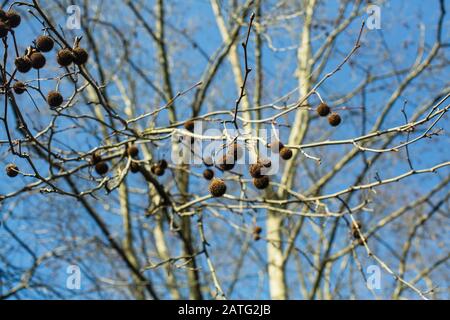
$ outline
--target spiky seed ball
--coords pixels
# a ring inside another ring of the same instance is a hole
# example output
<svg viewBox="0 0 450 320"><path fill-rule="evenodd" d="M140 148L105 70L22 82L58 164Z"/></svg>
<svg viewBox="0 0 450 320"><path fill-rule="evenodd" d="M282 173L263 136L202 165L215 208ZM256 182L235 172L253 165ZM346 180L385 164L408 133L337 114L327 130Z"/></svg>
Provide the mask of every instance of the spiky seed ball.
<svg viewBox="0 0 450 320"><path fill-rule="evenodd" d="M210 193L215 197L219 197L223 196L226 192L227 188L225 182L221 179L214 178L210 183L208 188Z"/></svg>
<svg viewBox="0 0 450 320"><path fill-rule="evenodd" d="M255 164L250 165L249 170L250 175L254 178L258 178L261 177L261 170L263 166L259 163L255 163Z"/></svg>
<svg viewBox="0 0 450 320"><path fill-rule="evenodd" d="M268 187L269 183L269 177L267 176L262 176L258 178L254 178L253 181L254 186L258 189L264 189Z"/></svg>
<svg viewBox="0 0 450 320"><path fill-rule="evenodd" d="M18 71L22 73L26 73L31 69L32 65L31 61L28 57L24 56L22 57L17 57L15 60L15 65Z"/></svg>
<svg viewBox="0 0 450 320"><path fill-rule="evenodd" d="M15 28L19 26L21 22L21 17L16 11L10 10L7 12L6 13L6 17L8 25L12 28Z"/></svg>
<svg viewBox="0 0 450 320"><path fill-rule="evenodd" d="M254 234L261 234L262 231L262 227L258 226L255 226L254 231L253 229Z"/></svg>
<svg viewBox="0 0 450 320"><path fill-rule="evenodd" d="M15 177L17 176L19 172L19 168L15 164L11 163L7 165L6 165L5 169L6 173L9 177Z"/></svg>
<svg viewBox="0 0 450 320"><path fill-rule="evenodd" d="M274 140L270 145L271 151L274 153L278 153L284 146L284 145L281 141L277 140Z"/></svg>
<svg viewBox="0 0 450 320"><path fill-rule="evenodd" d="M195 125L193 120L189 120L184 123L184 128L189 131L191 132L195 131L194 130Z"/></svg>
<svg viewBox="0 0 450 320"><path fill-rule="evenodd" d="M65 48L58 51L57 56L57 63L62 66L65 67L70 65L73 61L74 57L70 49Z"/></svg>
<svg viewBox="0 0 450 320"><path fill-rule="evenodd" d="M335 113L331 113L328 117L328 121L330 125L334 127L338 126L341 122L341 118L339 114Z"/></svg>
<svg viewBox="0 0 450 320"><path fill-rule="evenodd" d="M73 49L73 59L74 63L78 65L82 65L86 63L89 57L87 51L83 48L77 47Z"/></svg>
<svg viewBox="0 0 450 320"><path fill-rule="evenodd" d="M132 173L136 173L139 172L140 167L139 163L135 162L131 162L130 166L130 170Z"/></svg>
<svg viewBox="0 0 450 320"><path fill-rule="evenodd" d="M13 88L14 92L19 95L24 93L26 90L26 86L23 82L19 81L18 81L14 83Z"/></svg>
<svg viewBox="0 0 450 320"><path fill-rule="evenodd" d="M47 101L50 107L56 107L60 106L63 102L63 98L61 94L59 92L55 91L50 91L47 96Z"/></svg>
<svg viewBox="0 0 450 320"><path fill-rule="evenodd" d="M101 151L95 151L92 155L91 162L92 164L96 164L100 162L101 160L102 162L102 158L100 152Z"/></svg>
<svg viewBox="0 0 450 320"><path fill-rule="evenodd" d="M293 154L292 150L286 147L283 147L280 151L280 155L282 159L287 160L291 159L293 155Z"/></svg>
<svg viewBox="0 0 450 320"><path fill-rule="evenodd" d="M265 167L268 168L272 167L271 166L271 160L267 158L262 158L264 159L260 159L259 162L260 163Z"/></svg>
<svg viewBox="0 0 450 320"><path fill-rule="evenodd" d="M203 172L203 177L207 180L211 180L214 176L214 171L210 169L205 169Z"/></svg>
<svg viewBox="0 0 450 320"><path fill-rule="evenodd" d="M326 103L322 102L323 103L320 103L316 110L319 116L323 117L327 116L330 112L330 108Z"/></svg>
<svg viewBox="0 0 450 320"><path fill-rule="evenodd" d="M210 167L214 165L214 163L212 157L208 156L207 156L203 158L203 163L206 165L204 166Z"/></svg>
<svg viewBox="0 0 450 320"><path fill-rule="evenodd" d="M48 52L52 50L54 46L54 42L52 38L46 35L40 35L36 40L36 47L39 51L44 52Z"/></svg>
<svg viewBox="0 0 450 320"><path fill-rule="evenodd" d="M6 19L6 12L4 10L0 9L0 19L1 21L5 21Z"/></svg>
<svg viewBox="0 0 450 320"><path fill-rule="evenodd" d="M167 161L164 159L160 159L162 160L158 161L158 164L161 168L166 169L167 169L168 165Z"/></svg>
<svg viewBox="0 0 450 320"><path fill-rule="evenodd" d="M127 155L133 158L136 158L137 157L139 153L139 148L134 145L132 145L127 148Z"/></svg>
<svg viewBox="0 0 450 320"><path fill-rule="evenodd" d="M35 52L30 55L30 58L33 69L40 69L44 67L46 62L46 60L43 54L39 52Z"/></svg>
<svg viewBox="0 0 450 320"><path fill-rule="evenodd" d="M223 171L228 171L233 169L235 164L234 162L234 158L232 156L228 155L224 155L221 160L219 166L219 168Z"/></svg>
<svg viewBox="0 0 450 320"><path fill-rule="evenodd" d="M6 37L8 33L9 29L7 25L7 24L3 23L5 22L0 21L0 38Z"/></svg>
<svg viewBox="0 0 450 320"><path fill-rule="evenodd" d="M95 171L100 175L105 175L107 173L109 169L108 164L104 161L99 161L95 166Z"/></svg>

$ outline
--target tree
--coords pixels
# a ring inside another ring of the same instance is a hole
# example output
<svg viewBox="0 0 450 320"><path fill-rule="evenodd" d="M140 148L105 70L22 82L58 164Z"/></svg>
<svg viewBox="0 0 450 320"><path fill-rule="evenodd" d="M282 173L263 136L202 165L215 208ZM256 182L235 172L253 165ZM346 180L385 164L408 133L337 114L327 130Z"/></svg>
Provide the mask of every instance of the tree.
<svg viewBox="0 0 450 320"><path fill-rule="evenodd" d="M71 298L195 299L256 298L289 299L390 298L448 298L445 286L449 256L446 232L449 202L448 136L443 129L448 122L449 74L448 39L443 31L448 23L444 0L404 6L389 1L368 8L366 1L275 0L209 1L84 1L68 11L66 1L5 2L0 18L3 127L0 138L4 170L0 192L1 223L0 290L1 298ZM79 18L81 29L72 29L77 23L66 24L67 12L71 20ZM69 277L81 286L67 286Z"/></svg>

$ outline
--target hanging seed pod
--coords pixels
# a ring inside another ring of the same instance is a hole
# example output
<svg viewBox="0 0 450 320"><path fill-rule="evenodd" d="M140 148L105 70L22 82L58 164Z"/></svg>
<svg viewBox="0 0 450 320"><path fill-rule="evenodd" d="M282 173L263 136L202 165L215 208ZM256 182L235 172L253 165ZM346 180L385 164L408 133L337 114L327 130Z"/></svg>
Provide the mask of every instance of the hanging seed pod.
<svg viewBox="0 0 450 320"><path fill-rule="evenodd" d="M167 161L164 159L160 159L162 160L158 161L158 164L161 168L166 169L167 169L168 165Z"/></svg>
<svg viewBox="0 0 450 320"><path fill-rule="evenodd" d="M255 226L254 230L253 231L254 234L261 234L262 230L262 227L258 226Z"/></svg>
<svg viewBox="0 0 450 320"><path fill-rule="evenodd" d="M286 147L283 147L280 151L280 155L283 160L288 160L292 158L293 154L292 150Z"/></svg>
<svg viewBox="0 0 450 320"><path fill-rule="evenodd" d="M133 145L132 145L127 148L127 155L133 158L136 158L138 156L139 152L139 150L137 146Z"/></svg>
<svg viewBox="0 0 450 320"><path fill-rule="evenodd" d="M54 46L54 40L50 37L46 35L40 35L36 40L36 49L42 52L48 52L52 50Z"/></svg>
<svg viewBox="0 0 450 320"><path fill-rule="evenodd" d="M63 98L61 94L59 92L55 91L50 91L47 96L47 101L50 107L56 107L60 106L63 102Z"/></svg>
<svg viewBox="0 0 450 320"><path fill-rule="evenodd" d="M268 177L269 176L262 176L258 178L254 178L253 181L254 186L258 189L264 189L268 187L270 181Z"/></svg>
<svg viewBox="0 0 450 320"><path fill-rule="evenodd" d="M109 168L107 163L104 161L100 161L102 162L98 162L95 166L95 171L100 175L104 175L108 172Z"/></svg>
<svg viewBox="0 0 450 320"><path fill-rule="evenodd" d="M44 67L46 62L46 60L43 54L39 52L35 52L30 55L31 64L34 69L40 69Z"/></svg>
<svg viewBox="0 0 450 320"><path fill-rule="evenodd" d="M22 73L26 73L32 68L32 64L30 59L28 57L24 56L22 57L17 57L15 60L15 65L18 71Z"/></svg>
<svg viewBox="0 0 450 320"><path fill-rule="evenodd" d="M224 155L221 160L219 166L219 168L223 171L228 171L233 169L235 164L234 162L234 158L233 157L228 155Z"/></svg>
<svg viewBox="0 0 450 320"><path fill-rule="evenodd" d="M100 151L95 151L92 155L91 159L91 163L95 165L96 164L101 161L102 161L102 157L101 156Z"/></svg>
<svg viewBox="0 0 450 320"><path fill-rule="evenodd" d="M130 170L132 173L136 173L139 172L140 168L140 167L139 163L135 162L131 162L130 166Z"/></svg>
<svg viewBox="0 0 450 320"><path fill-rule="evenodd" d="M330 125L334 127L338 126L341 122L341 118L339 114L335 113L331 113L328 117L328 121Z"/></svg>
<svg viewBox="0 0 450 320"><path fill-rule="evenodd" d="M23 82L19 81L18 81L14 83L13 88L14 92L19 95L24 93L26 90L26 86Z"/></svg>
<svg viewBox="0 0 450 320"><path fill-rule="evenodd" d="M255 164L250 165L249 170L250 175L254 178L258 178L261 177L261 170L263 166L263 165L259 163L255 163Z"/></svg>
<svg viewBox="0 0 450 320"><path fill-rule="evenodd" d="M221 179L214 178L209 185L209 188L208 188L211 194L215 197L219 197L223 196L226 192L227 188L225 182Z"/></svg>
<svg viewBox="0 0 450 320"><path fill-rule="evenodd" d="M78 47L75 47L72 52L73 56L73 60L75 64L80 65L82 65L86 63L88 59L88 54L86 50L82 48Z"/></svg>
<svg viewBox="0 0 450 320"><path fill-rule="evenodd" d="M58 51L57 56L57 63L62 66L65 67L70 65L73 61L74 57L70 49L65 48Z"/></svg>
<svg viewBox="0 0 450 320"><path fill-rule="evenodd" d="M2 21L0 21L0 38L6 37L9 31L8 25Z"/></svg>
<svg viewBox="0 0 450 320"><path fill-rule="evenodd" d="M194 131L195 125L194 121L193 120L189 120L184 123L184 128L189 131L192 132Z"/></svg>
<svg viewBox="0 0 450 320"><path fill-rule="evenodd" d="M6 165L5 169L6 173L9 177L15 177L17 176L19 172L19 168L15 164L11 163L7 165Z"/></svg>
<svg viewBox="0 0 450 320"><path fill-rule="evenodd" d="M214 171L210 169L205 169L203 172L203 177L207 180L211 180L214 176Z"/></svg>
<svg viewBox="0 0 450 320"><path fill-rule="evenodd" d="M15 28L19 26L21 22L21 17L16 11L10 10L6 12L6 21L10 28Z"/></svg>
<svg viewBox="0 0 450 320"><path fill-rule="evenodd" d="M316 110L318 114L320 117L324 117L328 115L330 112L330 108L326 103L322 102L323 103L320 103Z"/></svg>

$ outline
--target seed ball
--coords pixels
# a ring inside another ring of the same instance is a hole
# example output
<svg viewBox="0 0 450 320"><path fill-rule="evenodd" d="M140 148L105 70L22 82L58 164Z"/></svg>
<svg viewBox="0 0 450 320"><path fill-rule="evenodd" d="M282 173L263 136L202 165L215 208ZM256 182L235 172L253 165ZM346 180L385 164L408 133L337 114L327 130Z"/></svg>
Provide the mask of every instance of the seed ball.
<svg viewBox="0 0 450 320"><path fill-rule="evenodd" d="M59 92L55 91L50 91L47 96L47 101L50 107L56 107L60 106L63 102L63 98L61 94Z"/></svg>
<svg viewBox="0 0 450 320"><path fill-rule="evenodd" d="M210 169L205 169L203 172L203 177L207 180L211 180L214 176L214 171Z"/></svg>
<svg viewBox="0 0 450 320"><path fill-rule="evenodd" d="M255 226L254 231L253 229L254 234L260 234L262 231L262 227L258 226Z"/></svg>
<svg viewBox="0 0 450 320"><path fill-rule="evenodd" d="M223 196L226 192L227 188L225 182L221 179L214 178L209 185L209 192L215 197L219 197Z"/></svg>
<svg viewBox="0 0 450 320"><path fill-rule="evenodd" d="M101 160L102 162L102 158L101 155L99 151L95 151L92 155L91 162L92 164L96 164L100 162Z"/></svg>
<svg viewBox="0 0 450 320"><path fill-rule="evenodd" d="M286 147L283 147L280 151L280 155L282 159L287 160L291 159L293 155L293 154L292 150Z"/></svg>
<svg viewBox="0 0 450 320"><path fill-rule="evenodd" d="M24 93L26 90L26 86L23 82L19 81L18 81L14 83L13 88L14 92L19 95Z"/></svg>
<svg viewBox="0 0 450 320"><path fill-rule="evenodd" d="M276 140L270 144L271 151L274 153L276 153L280 152L280 151L284 146L285 145L281 142L277 140Z"/></svg>
<svg viewBox="0 0 450 320"><path fill-rule="evenodd" d="M160 166L156 164L152 166L151 170L155 175L160 176L164 175L165 171L165 169L164 169Z"/></svg>
<svg viewBox="0 0 450 320"><path fill-rule="evenodd" d="M6 13L6 17L8 25L12 28L15 28L19 26L21 22L21 17L16 11L10 10L7 12Z"/></svg>
<svg viewBox="0 0 450 320"><path fill-rule="evenodd" d="M259 241L261 238L262 237L258 234L254 234L253 237L254 241Z"/></svg>
<svg viewBox="0 0 450 320"><path fill-rule="evenodd" d="M100 175L104 175L108 172L109 168L107 163L104 161L100 161L102 162L98 162L95 166L95 171Z"/></svg>
<svg viewBox="0 0 450 320"><path fill-rule="evenodd" d="M57 63L62 66L65 67L70 65L73 61L74 57L70 49L65 48L58 51L57 56Z"/></svg>
<svg viewBox="0 0 450 320"><path fill-rule="evenodd" d="M249 171L250 175L254 178L260 178L261 176L261 170L263 166L259 163L254 164L250 165Z"/></svg>
<svg viewBox="0 0 450 320"><path fill-rule="evenodd" d="M161 168L166 169L167 169L168 165L167 161L164 159L160 159L162 160L158 161L158 164Z"/></svg>
<svg viewBox="0 0 450 320"><path fill-rule="evenodd" d="M73 59L74 63L78 65L82 65L86 63L88 59L88 54L86 50L83 48L77 47L73 49Z"/></svg>
<svg viewBox="0 0 450 320"><path fill-rule="evenodd" d="M191 132L195 131L194 130L195 125L193 120L189 120L184 123L184 128L189 131Z"/></svg>
<svg viewBox="0 0 450 320"><path fill-rule="evenodd" d="M17 165L10 163L5 168L6 174L10 177L15 177L17 176L19 172L19 167L18 169Z"/></svg>
<svg viewBox="0 0 450 320"><path fill-rule="evenodd" d="M206 165L204 166L210 167L214 165L214 163L212 157L208 156L203 158L203 163Z"/></svg>
<svg viewBox="0 0 450 320"><path fill-rule="evenodd" d="M130 166L130 170L132 173L136 173L139 172L140 167L139 163L135 162L131 162Z"/></svg>
<svg viewBox="0 0 450 320"><path fill-rule="evenodd" d="M234 162L234 158L232 156L228 155L224 155L221 160L219 166L219 168L223 171L228 171L233 169L235 164Z"/></svg>
<svg viewBox="0 0 450 320"><path fill-rule="evenodd" d="M323 117L327 116L330 112L330 108L326 103L322 102L323 103L320 103L316 110L319 116Z"/></svg>
<svg viewBox="0 0 450 320"><path fill-rule="evenodd" d="M31 61L28 57L24 56L25 57L17 57L15 60L15 65L18 71L22 73L26 73L31 69L32 65Z"/></svg>
<svg viewBox="0 0 450 320"><path fill-rule="evenodd" d="M31 54L30 58L32 66L35 69L40 69L45 66L46 60L43 54L39 52L35 52Z"/></svg>
<svg viewBox="0 0 450 320"><path fill-rule="evenodd" d="M9 29L7 25L7 24L3 23L5 22L0 21L0 38L6 37L8 33Z"/></svg>
<svg viewBox="0 0 450 320"><path fill-rule="evenodd" d="M6 16L6 12L4 10L0 9L0 19L1 21L5 21L7 19Z"/></svg>
<svg viewBox="0 0 450 320"><path fill-rule="evenodd" d="M267 188L269 184L269 180L268 176L262 176L258 178L254 178L253 181L254 186L258 189L263 189Z"/></svg>
<svg viewBox="0 0 450 320"><path fill-rule="evenodd" d="M36 47L39 51L44 52L48 52L52 50L54 46L54 42L52 38L46 35L40 35L36 40Z"/></svg>
<svg viewBox="0 0 450 320"><path fill-rule="evenodd" d="M361 222L357 221L355 222L357 223L352 223L352 234L355 239L359 239L360 237L360 232L357 230L361 230L361 226L362 228Z"/></svg>
<svg viewBox="0 0 450 320"><path fill-rule="evenodd" d="M336 113L331 113L328 117L328 121L330 125L334 127L338 126L341 122L341 117Z"/></svg>
<svg viewBox="0 0 450 320"><path fill-rule="evenodd" d="M127 155L133 158L136 158L137 157L139 153L139 148L134 145L132 145L127 148Z"/></svg>

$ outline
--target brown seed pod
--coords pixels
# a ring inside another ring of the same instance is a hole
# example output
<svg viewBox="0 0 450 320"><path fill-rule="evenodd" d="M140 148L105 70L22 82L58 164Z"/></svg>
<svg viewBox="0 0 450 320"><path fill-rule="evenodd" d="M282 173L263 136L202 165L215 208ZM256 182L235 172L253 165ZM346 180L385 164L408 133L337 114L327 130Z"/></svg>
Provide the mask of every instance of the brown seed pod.
<svg viewBox="0 0 450 320"><path fill-rule="evenodd" d="M284 146L284 145L281 141L277 140L274 140L270 145L271 151L274 153L278 153Z"/></svg>
<svg viewBox="0 0 450 320"><path fill-rule="evenodd" d="M56 107L60 106L63 102L63 98L61 94L59 92L55 91L50 91L47 96L47 101L50 107Z"/></svg>
<svg viewBox="0 0 450 320"><path fill-rule="evenodd" d="M46 35L40 35L36 40L36 49L42 52L48 52L52 50L54 46L54 42L52 38Z"/></svg>
<svg viewBox="0 0 450 320"><path fill-rule="evenodd" d="M57 56L57 63L62 66L65 67L70 65L73 61L74 57L70 49L65 48L58 51Z"/></svg>
<svg viewBox="0 0 450 320"><path fill-rule="evenodd" d="M203 172L203 177L207 180L211 180L214 176L214 171L210 169L205 169Z"/></svg>
<svg viewBox="0 0 450 320"><path fill-rule="evenodd" d="M261 234L262 230L262 227L258 226L255 226L254 230L253 231L254 234Z"/></svg>
<svg viewBox="0 0 450 320"><path fill-rule="evenodd" d="M19 26L21 22L21 17L16 11L10 10L6 12L6 18L7 23L11 28L15 28Z"/></svg>
<svg viewBox="0 0 450 320"><path fill-rule="evenodd" d="M139 153L139 148L134 145L132 145L127 148L127 155L133 158L136 158L137 157Z"/></svg>
<svg viewBox="0 0 450 320"><path fill-rule="evenodd" d="M362 225L360 221L354 221L357 223L352 223L352 227L351 230L352 234L355 239L359 239L360 237L360 232L358 231L361 231Z"/></svg>
<svg viewBox="0 0 450 320"><path fill-rule="evenodd" d="M160 176L164 175L165 171L166 170L157 164L153 164L151 167L151 172L156 175L159 176Z"/></svg>
<svg viewBox="0 0 450 320"><path fill-rule="evenodd" d="M96 164L100 162L101 160L102 162L102 158L100 152L101 151L95 151L92 155L91 159L91 163L95 165Z"/></svg>
<svg viewBox="0 0 450 320"><path fill-rule="evenodd" d="M15 65L18 71L22 73L26 73L31 69L32 65L31 61L28 57L24 56L22 57L17 57L15 60Z"/></svg>
<svg viewBox="0 0 450 320"><path fill-rule="evenodd" d="M231 156L227 155L223 155L223 156L220 162L219 167L222 171L228 171L233 169L235 164L234 162L234 158Z"/></svg>
<svg viewBox="0 0 450 320"><path fill-rule="evenodd" d="M164 159L162 159L158 161L158 164L161 168L166 169L167 169L168 165L167 161Z"/></svg>
<svg viewBox="0 0 450 320"><path fill-rule="evenodd" d="M44 67L46 62L46 60L43 54L39 52L35 52L30 55L30 58L33 69L40 69Z"/></svg>
<svg viewBox="0 0 450 320"><path fill-rule="evenodd" d="M215 197L219 197L223 196L226 192L227 188L225 182L221 179L214 178L210 183L209 186L209 190L211 194Z"/></svg>
<svg viewBox="0 0 450 320"><path fill-rule="evenodd" d="M330 107L325 103L323 102L319 104L319 105L316 109L317 112L319 116L323 117L327 116L330 112Z"/></svg>
<svg viewBox="0 0 450 320"><path fill-rule="evenodd" d="M5 169L6 173L9 177L15 177L17 176L19 172L19 168L15 164L11 163L7 165L6 165Z"/></svg>
<svg viewBox="0 0 450 320"><path fill-rule="evenodd" d="M184 128L189 131L192 132L194 131L195 125L193 120L189 120L184 123Z"/></svg>
<svg viewBox="0 0 450 320"><path fill-rule="evenodd" d="M253 181L254 186L258 189L264 189L268 187L269 183L269 177L267 176L262 176L258 178L254 178Z"/></svg>
<svg viewBox="0 0 450 320"><path fill-rule="evenodd" d="M213 157L207 156L203 158L203 164L204 162L205 166L210 167L214 165L214 162L212 158Z"/></svg>
<svg viewBox="0 0 450 320"><path fill-rule="evenodd" d="M328 121L330 125L334 127L338 126L341 122L341 118L339 114L335 113L331 113L328 117Z"/></svg>
<svg viewBox="0 0 450 320"><path fill-rule="evenodd" d="M77 47L73 49L73 59L74 63L78 65L82 65L86 63L89 57L87 51L83 48Z"/></svg>
<svg viewBox="0 0 450 320"><path fill-rule="evenodd" d="M282 159L287 160L291 159L293 155L293 154L292 150L286 147L283 147L280 151L280 155Z"/></svg>
<svg viewBox="0 0 450 320"><path fill-rule="evenodd" d="M132 173L136 173L139 172L140 168L140 167L139 163L132 161L134 162L131 162L130 166L130 170Z"/></svg>
<svg viewBox="0 0 450 320"><path fill-rule="evenodd" d="M108 172L109 168L107 163L105 161L101 161L96 164L95 165L95 171L100 175L104 175Z"/></svg>
<svg viewBox="0 0 450 320"><path fill-rule="evenodd" d="M0 21L0 38L6 37L8 33L9 29L7 24L2 21Z"/></svg>
<svg viewBox="0 0 450 320"><path fill-rule="evenodd" d="M24 93L26 90L26 86L23 82L19 81L18 81L14 83L13 88L14 92L19 95Z"/></svg>
<svg viewBox="0 0 450 320"><path fill-rule="evenodd" d="M263 166L263 165L259 163L254 163L256 164L251 164L249 168L249 172L250 174L253 178L257 178L261 177L261 170Z"/></svg>
<svg viewBox="0 0 450 320"><path fill-rule="evenodd" d="M262 237L258 234L254 234L253 237L254 241L259 241L261 238Z"/></svg>

